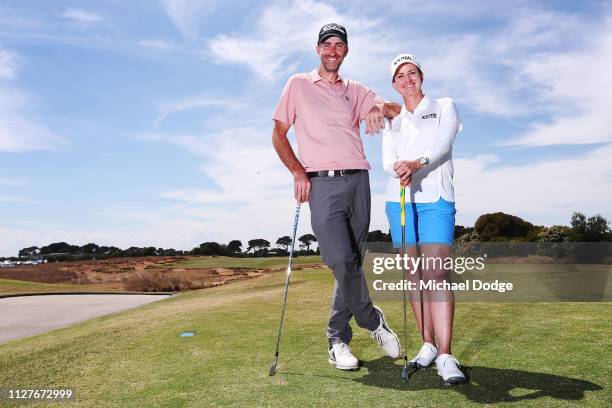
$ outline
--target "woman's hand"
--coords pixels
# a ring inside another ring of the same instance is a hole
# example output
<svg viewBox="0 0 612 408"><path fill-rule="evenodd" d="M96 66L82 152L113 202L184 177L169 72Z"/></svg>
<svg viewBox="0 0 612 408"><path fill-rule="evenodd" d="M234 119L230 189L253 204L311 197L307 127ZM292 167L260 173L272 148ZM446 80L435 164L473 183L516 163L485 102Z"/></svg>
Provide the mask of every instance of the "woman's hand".
<svg viewBox="0 0 612 408"><path fill-rule="evenodd" d="M400 182L402 186L410 186L411 184L412 175L423 166L417 161L400 160L396 162L394 166L394 170L400 178Z"/></svg>

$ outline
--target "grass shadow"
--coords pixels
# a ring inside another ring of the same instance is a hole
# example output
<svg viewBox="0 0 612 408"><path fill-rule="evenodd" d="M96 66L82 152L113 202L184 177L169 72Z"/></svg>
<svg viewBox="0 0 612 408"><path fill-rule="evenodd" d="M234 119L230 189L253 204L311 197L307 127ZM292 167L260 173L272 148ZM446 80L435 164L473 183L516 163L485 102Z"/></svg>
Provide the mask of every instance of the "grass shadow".
<svg viewBox="0 0 612 408"><path fill-rule="evenodd" d="M447 389L464 394L471 401L476 403L489 404L503 402L516 402L526 400L532 400L543 397L552 397L560 400L571 401L577 401L583 399L586 391L594 391L603 390L601 386L588 381L549 374L510 369L505 369L477 366L467 367L471 380L469 384L450 387L444 385L435 368L420 370L412 376L408 385L401 380L401 372L402 366L395 364L385 357L378 359L364 362L362 366L368 369L368 373L362 377L352 380L370 386L410 391L415 391L427 389Z"/></svg>

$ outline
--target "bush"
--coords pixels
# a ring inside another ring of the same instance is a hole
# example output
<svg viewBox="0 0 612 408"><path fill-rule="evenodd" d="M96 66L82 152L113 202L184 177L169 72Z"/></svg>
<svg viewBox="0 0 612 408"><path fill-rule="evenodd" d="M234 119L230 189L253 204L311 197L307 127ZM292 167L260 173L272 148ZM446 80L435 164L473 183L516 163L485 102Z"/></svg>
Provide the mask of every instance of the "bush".
<svg viewBox="0 0 612 408"><path fill-rule="evenodd" d="M165 275L164 273L152 271L148 271L144 272L136 272L125 281L126 290L140 292L171 292L191 289L191 282L175 277Z"/></svg>
<svg viewBox="0 0 612 408"><path fill-rule="evenodd" d="M488 241L495 237L506 237L510 238L519 237L525 237L536 227L532 224L518 217L500 212L497 213L481 215L476 222L474 228L479 235L483 242Z"/></svg>
<svg viewBox="0 0 612 408"><path fill-rule="evenodd" d="M571 228L564 226L554 225L548 228L545 227L541 229L537 235L537 242L568 242Z"/></svg>

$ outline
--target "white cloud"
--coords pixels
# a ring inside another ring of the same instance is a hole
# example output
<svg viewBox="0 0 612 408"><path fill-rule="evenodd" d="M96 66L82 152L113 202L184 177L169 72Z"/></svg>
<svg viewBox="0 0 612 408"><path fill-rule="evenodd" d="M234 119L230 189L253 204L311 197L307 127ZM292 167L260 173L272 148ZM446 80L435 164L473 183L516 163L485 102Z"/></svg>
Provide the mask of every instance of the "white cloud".
<svg viewBox="0 0 612 408"><path fill-rule="evenodd" d="M0 117L0 151L11 152L20 152L36 150L45 150L53 148L63 143L63 140L46 127L40 124L22 117Z"/></svg>
<svg viewBox="0 0 612 408"><path fill-rule="evenodd" d="M73 20L80 23L96 23L102 21L103 17L97 13L73 8L69 8L63 12L61 16L65 18Z"/></svg>
<svg viewBox="0 0 612 408"><path fill-rule="evenodd" d="M164 0L165 9L168 16L177 29L186 39L193 40L198 38L204 17L211 13L219 2L218 0Z"/></svg>
<svg viewBox="0 0 612 408"><path fill-rule="evenodd" d="M381 30L383 23L379 20L354 16L337 12L333 7L327 4L310 0L297 0L288 5L284 2L278 2L265 9L257 21L253 32L241 34L219 34L208 42L209 52L215 60L222 63L245 64L260 78L271 82L296 70L296 58L307 54L309 58L315 58L316 35L322 25L331 21L341 22L349 31L349 54L343 68L349 73L358 73L358 78L367 78L371 66L378 74L378 68L376 64L389 48L393 35L387 30ZM290 30L279 31L279 27L291 27ZM359 27L359 30L350 31L352 27ZM294 61L289 61L289 57L294 57Z"/></svg>
<svg viewBox="0 0 612 408"><path fill-rule="evenodd" d="M484 156L471 159L463 158L455 159L455 181L459 223L470 226L481 213L501 211L517 215L529 221L540 224L567 224L573 211L580 211L588 214L601 213L608 218L612 218L612 189L607 187L612 185L611 144L570 158L561 158L549 160L541 160L531 164L505 165L496 156Z"/></svg>
<svg viewBox="0 0 612 408"><path fill-rule="evenodd" d="M0 44L0 79L6 79L10 80L16 78L17 71L20 65L20 58L15 53L5 49L2 49Z"/></svg>
<svg viewBox="0 0 612 408"><path fill-rule="evenodd" d="M612 142L612 117L609 112L609 108L612 104L612 94L605 85L612 70L612 20L599 30L602 35L593 37L588 46L575 51L550 53L539 58L526 61L518 65L524 76L543 90L540 97L542 106L546 106L553 114L550 120L533 124L530 131L525 134L507 141L502 144L508 146L541 146L559 144L586 144L608 142Z"/></svg>
<svg viewBox="0 0 612 408"><path fill-rule="evenodd" d="M27 112L33 96L21 89L13 86L0 86L0 152L19 152L33 150L49 149L62 143L63 139L54 133L43 124L29 118ZM13 66L14 64L3 65L1 55L11 55L10 60L20 60L18 55L0 48L0 76L2 72L11 72L7 75L7 79L15 80L16 68L5 68L8 66Z"/></svg>
<svg viewBox="0 0 612 408"><path fill-rule="evenodd" d="M138 42L138 45L156 51L164 52L168 52L172 51L177 48L171 41L163 40L143 40Z"/></svg>
<svg viewBox="0 0 612 408"><path fill-rule="evenodd" d="M193 109L215 108L236 109L244 107L244 104L238 101L213 97L206 95L200 94L181 100L164 103L159 106L158 109L159 114L154 123L155 127L157 127L168 117L174 114Z"/></svg>
<svg viewBox="0 0 612 408"><path fill-rule="evenodd" d="M259 237L274 241L279 237L290 233L292 210L295 206L293 197L292 176L279 160L272 146L271 139L272 123L259 121L256 125L248 126L226 125L221 131L205 134L178 135L156 134L154 140L178 145L203 159L200 171L214 183L209 188L181 186L179 182L176 190L161 192L160 196L178 204L165 217L159 216L153 219L169 218L181 219L183 225L193 232L191 244L207 241L227 242L232 239L248 240ZM302 234L311 232L308 209L304 206L302 223L300 230Z"/></svg>

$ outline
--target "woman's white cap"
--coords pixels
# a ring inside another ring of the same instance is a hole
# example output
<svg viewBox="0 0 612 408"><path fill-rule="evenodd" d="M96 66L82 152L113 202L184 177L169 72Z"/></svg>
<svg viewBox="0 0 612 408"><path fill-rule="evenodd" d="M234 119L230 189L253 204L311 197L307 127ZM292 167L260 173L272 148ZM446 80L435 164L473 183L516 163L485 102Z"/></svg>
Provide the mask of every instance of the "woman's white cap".
<svg viewBox="0 0 612 408"><path fill-rule="evenodd" d="M414 55L402 53L396 56L392 61L390 65L391 76L392 81L396 73L397 69L401 66L406 63L410 63L418 67L421 71L423 71L420 64L416 59Z"/></svg>

